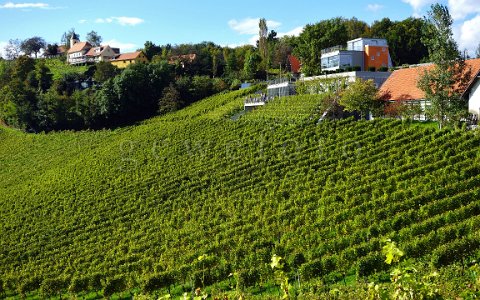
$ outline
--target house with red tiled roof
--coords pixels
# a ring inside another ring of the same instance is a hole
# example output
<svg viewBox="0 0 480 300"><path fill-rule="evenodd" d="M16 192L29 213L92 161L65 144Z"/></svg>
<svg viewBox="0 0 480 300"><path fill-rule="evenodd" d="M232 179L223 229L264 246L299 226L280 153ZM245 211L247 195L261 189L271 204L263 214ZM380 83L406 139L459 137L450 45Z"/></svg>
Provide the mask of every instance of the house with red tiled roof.
<svg viewBox="0 0 480 300"><path fill-rule="evenodd" d="M87 62L86 54L92 47L92 45L88 42L81 42L77 40L72 38L70 41L70 48L67 52L67 59L68 63L73 64L86 64Z"/></svg>
<svg viewBox="0 0 480 300"><path fill-rule="evenodd" d="M379 91L383 99L392 102L397 102L404 101L409 104L419 104L423 111L428 107L430 103L428 99L426 99L424 92L418 88L417 83L426 70L433 67L432 63L418 66L396 70L388 78L381 87ZM471 59L465 61L468 69L471 71L471 79L466 89L462 92L464 97L468 102L468 108L470 113L479 116L480 112L480 59ZM426 119L423 114L420 119Z"/></svg>
<svg viewBox="0 0 480 300"><path fill-rule="evenodd" d="M119 55L120 55L120 49L118 48L113 48L108 45L104 46L100 46L91 48L85 55L87 59L87 62L92 62L96 63L102 61L110 61L114 59Z"/></svg>
<svg viewBox="0 0 480 300"><path fill-rule="evenodd" d="M81 42L73 37L70 40L70 48L67 52L67 59L68 63L73 64L81 64L96 63L102 61L108 61L112 60L120 54L120 49L111 47L109 45L94 47L88 42Z"/></svg>
<svg viewBox="0 0 480 300"><path fill-rule="evenodd" d="M190 54L180 55L171 56L168 61L169 64L174 65L178 63L183 68L184 68L188 65L192 64L197 58L197 54L193 53Z"/></svg>
<svg viewBox="0 0 480 300"><path fill-rule="evenodd" d="M111 63L119 68L126 68L128 65L137 63L141 63L145 64L148 63L148 59L145 54L141 51L135 51L137 52L126 53L118 55L114 59L110 61Z"/></svg>

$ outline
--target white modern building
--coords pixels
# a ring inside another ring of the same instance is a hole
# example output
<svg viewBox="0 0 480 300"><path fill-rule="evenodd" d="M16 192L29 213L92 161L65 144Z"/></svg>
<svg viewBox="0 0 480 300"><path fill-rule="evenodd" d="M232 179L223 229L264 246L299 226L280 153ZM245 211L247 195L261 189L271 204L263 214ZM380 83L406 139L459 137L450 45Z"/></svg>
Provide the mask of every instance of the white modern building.
<svg viewBox="0 0 480 300"><path fill-rule="evenodd" d="M387 42L385 39L363 38L359 38L354 40L348 41L346 47L341 45L336 46L321 50L321 67L322 71L335 71L341 69L345 70L350 68L355 69L358 71L366 71L372 68L379 69L383 67L388 68L392 67L392 63Z"/></svg>

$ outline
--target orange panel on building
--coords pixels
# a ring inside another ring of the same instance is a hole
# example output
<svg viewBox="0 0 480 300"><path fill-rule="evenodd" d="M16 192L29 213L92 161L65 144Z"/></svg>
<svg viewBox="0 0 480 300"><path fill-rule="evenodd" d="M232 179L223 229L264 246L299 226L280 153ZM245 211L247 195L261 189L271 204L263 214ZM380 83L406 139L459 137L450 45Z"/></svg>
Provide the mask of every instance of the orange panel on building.
<svg viewBox="0 0 480 300"><path fill-rule="evenodd" d="M378 69L382 67L388 67L389 65L389 48L385 46L374 46L366 45L365 48L364 52L365 58L364 57L365 65L365 70L367 70L371 67L376 67L374 68Z"/></svg>

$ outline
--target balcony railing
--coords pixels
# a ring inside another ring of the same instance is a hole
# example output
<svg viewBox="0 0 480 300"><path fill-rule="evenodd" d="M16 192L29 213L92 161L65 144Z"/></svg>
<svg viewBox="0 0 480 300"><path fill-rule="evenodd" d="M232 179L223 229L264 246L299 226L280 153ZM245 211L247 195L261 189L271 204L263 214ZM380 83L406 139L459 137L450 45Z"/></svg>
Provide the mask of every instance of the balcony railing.
<svg viewBox="0 0 480 300"><path fill-rule="evenodd" d="M348 49L344 46L342 45L339 45L335 46L321 50L321 52L322 56L324 54L333 52L338 51L344 50Z"/></svg>
<svg viewBox="0 0 480 300"><path fill-rule="evenodd" d="M102 57L98 56L94 57L90 57L82 56L83 57L69 58L68 57L68 62L71 64L77 64L94 63L99 63L97 62L101 61ZM103 57L103 60L108 61L111 59L107 57Z"/></svg>

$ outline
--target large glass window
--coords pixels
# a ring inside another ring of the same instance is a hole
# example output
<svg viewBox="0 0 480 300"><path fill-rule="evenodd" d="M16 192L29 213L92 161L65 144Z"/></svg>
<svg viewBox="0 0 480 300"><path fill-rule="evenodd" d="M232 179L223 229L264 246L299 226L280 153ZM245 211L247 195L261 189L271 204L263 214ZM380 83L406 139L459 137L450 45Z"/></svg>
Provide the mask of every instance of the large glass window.
<svg viewBox="0 0 480 300"><path fill-rule="evenodd" d="M339 67L339 55L335 55L335 56L326 57L321 59L321 65L322 69L325 69Z"/></svg>

